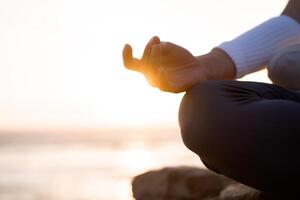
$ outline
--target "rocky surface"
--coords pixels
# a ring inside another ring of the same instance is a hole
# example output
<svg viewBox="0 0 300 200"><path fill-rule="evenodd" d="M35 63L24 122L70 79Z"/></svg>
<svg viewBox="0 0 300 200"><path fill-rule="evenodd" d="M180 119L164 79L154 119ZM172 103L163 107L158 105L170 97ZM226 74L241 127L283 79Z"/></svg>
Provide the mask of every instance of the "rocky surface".
<svg viewBox="0 0 300 200"><path fill-rule="evenodd" d="M153 170L137 176L133 179L132 184L133 195L136 200L261 200L261 192L236 182L223 176L201 168L187 167L183 166L181 167L169 167L158 170Z"/></svg>

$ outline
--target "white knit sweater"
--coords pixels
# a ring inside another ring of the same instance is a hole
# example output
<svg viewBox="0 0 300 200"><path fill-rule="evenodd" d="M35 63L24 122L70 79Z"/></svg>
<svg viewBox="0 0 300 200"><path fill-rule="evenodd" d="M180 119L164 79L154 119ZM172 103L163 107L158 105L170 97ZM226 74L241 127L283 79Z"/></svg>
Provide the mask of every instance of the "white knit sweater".
<svg viewBox="0 0 300 200"><path fill-rule="evenodd" d="M225 42L217 47L221 49L227 53L231 57L235 64L236 68L236 78L240 78L245 75L259 70L263 69L267 63L276 52L281 50L286 47L291 45L300 43L300 26L298 22L291 18L287 16L282 15L282 16L272 18L229 42Z"/></svg>

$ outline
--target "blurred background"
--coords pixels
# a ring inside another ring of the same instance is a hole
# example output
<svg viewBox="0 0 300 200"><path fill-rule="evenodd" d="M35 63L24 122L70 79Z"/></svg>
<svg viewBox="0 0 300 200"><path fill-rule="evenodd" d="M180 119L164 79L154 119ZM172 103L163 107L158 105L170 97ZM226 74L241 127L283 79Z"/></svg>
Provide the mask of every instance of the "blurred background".
<svg viewBox="0 0 300 200"><path fill-rule="evenodd" d="M177 117L178 107L183 94L164 93L149 86L141 75L124 69L121 56L123 45L127 43L133 44L135 56L141 56L145 45L152 36L157 35L163 40L173 42L187 48L195 55L207 53L210 49L224 41L231 39L281 12L287 2L286 0L253 0L249 1L231 0L154 0L150 1L140 0L112 0L108 1L90 0L0 0L0 199L32 200L36 199L49 200L55 199L66 200L115 200L119 199L132 200L130 182L133 176L148 170L168 166L184 165L203 166L199 158L183 146L181 140ZM242 78L246 80L269 82L265 70Z"/></svg>

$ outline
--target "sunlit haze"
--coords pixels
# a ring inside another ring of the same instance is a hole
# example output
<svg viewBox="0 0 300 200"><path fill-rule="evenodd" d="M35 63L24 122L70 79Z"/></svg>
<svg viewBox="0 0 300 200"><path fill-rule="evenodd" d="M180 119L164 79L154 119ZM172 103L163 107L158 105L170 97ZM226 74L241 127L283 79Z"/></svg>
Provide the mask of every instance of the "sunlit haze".
<svg viewBox="0 0 300 200"><path fill-rule="evenodd" d="M283 0L253 0L249 1L231 0L222 1L218 0L154 0L150 1L136 0L112 0L108 1L86 0L0 0L0 129L11 130L69 129L106 127L158 125L163 126L173 126L177 124L177 116L178 108L182 94L169 94L150 87L141 75L124 69L121 55L123 46L126 42L132 44L135 56L141 56L144 46L153 35L159 35L161 39L179 44L187 48L196 56L207 52L213 47L224 41L232 38L273 16L279 15L287 1ZM248 80L267 81L265 71L247 78ZM136 151L127 153L133 156L138 155Z"/></svg>

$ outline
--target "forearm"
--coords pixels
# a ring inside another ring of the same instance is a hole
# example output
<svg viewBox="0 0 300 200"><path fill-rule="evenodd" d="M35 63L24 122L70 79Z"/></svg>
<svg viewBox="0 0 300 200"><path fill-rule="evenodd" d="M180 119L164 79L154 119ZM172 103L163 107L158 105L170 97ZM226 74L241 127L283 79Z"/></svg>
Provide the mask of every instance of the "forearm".
<svg viewBox="0 0 300 200"><path fill-rule="evenodd" d="M214 61L217 67L211 66L212 75L209 77L212 79L231 79L233 73L235 78L240 78L245 75L259 70L264 67L275 52L288 46L300 42L300 25L298 24L300 20L300 0L290 0L286 7L282 13L283 17L276 17L271 19L248 31L231 41L223 43L208 54L211 58L215 58ZM219 71L214 70L216 67ZM218 53L215 49L220 51Z"/></svg>
<svg viewBox="0 0 300 200"><path fill-rule="evenodd" d="M250 73L263 69L275 53L291 45L300 43L300 26L297 21L299 14L294 10L299 10L299 3L293 1L289 3L282 16L272 18L246 32L231 41L225 42L218 46L218 47L228 54L233 61L236 69L236 78L240 78Z"/></svg>

